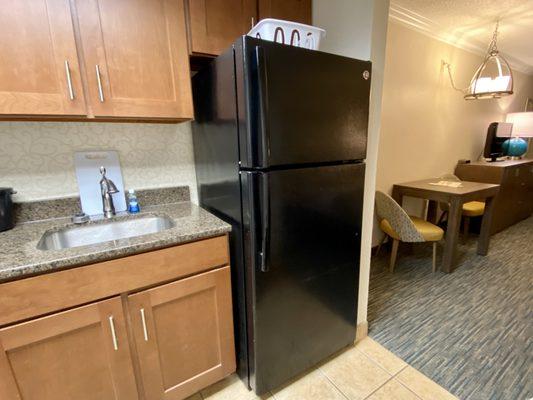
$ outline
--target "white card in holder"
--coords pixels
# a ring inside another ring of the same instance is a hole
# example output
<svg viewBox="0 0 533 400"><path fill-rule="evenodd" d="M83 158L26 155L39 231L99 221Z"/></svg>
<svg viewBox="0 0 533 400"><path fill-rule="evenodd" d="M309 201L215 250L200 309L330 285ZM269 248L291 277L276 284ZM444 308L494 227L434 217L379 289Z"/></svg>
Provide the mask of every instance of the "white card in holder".
<svg viewBox="0 0 533 400"><path fill-rule="evenodd" d="M106 175L116 186L119 192L112 195L115 211L120 212L127 210L123 182L118 154L116 151L88 151L84 152L76 152L74 156L78 186L80 195L81 204L83 212L89 215L96 215L103 214L103 209L100 185L101 176L100 171L101 166L106 167Z"/></svg>

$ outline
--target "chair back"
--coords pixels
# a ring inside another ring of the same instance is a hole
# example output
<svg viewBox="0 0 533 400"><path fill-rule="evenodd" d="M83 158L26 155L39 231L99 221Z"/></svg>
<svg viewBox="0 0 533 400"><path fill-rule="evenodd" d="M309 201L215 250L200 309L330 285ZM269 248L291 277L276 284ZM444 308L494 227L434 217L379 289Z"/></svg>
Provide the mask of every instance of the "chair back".
<svg viewBox="0 0 533 400"><path fill-rule="evenodd" d="M453 182L460 182L461 180L460 178L453 174L447 173L449 174L445 174L439 177L439 180L443 180ZM448 211L449 207L448 203L444 202L438 202L440 209L444 211Z"/></svg>
<svg viewBox="0 0 533 400"><path fill-rule="evenodd" d="M380 220L386 219L394 230L399 236L401 241L408 242L423 242L425 241L423 237L418 231L408 214L403 209L393 198L381 191L377 191L375 196L376 208L376 212Z"/></svg>
<svg viewBox="0 0 533 400"><path fill-rule="evenodd" d="M455 181L460 182L461 180L460 178L453 174L448 173L450 174L445 174L439 177L440 180L453 181Z"/></svg>

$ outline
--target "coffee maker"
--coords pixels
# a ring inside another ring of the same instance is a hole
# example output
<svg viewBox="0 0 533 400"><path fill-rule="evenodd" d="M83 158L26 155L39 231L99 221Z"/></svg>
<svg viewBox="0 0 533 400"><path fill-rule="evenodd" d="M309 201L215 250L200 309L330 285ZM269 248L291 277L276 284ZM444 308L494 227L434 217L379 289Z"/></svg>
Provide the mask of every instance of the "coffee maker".
<svg viewBox="0 0 533 400"><path fill-rule="evenodd" d="M16 193L12 188L0 188L0 231L4 231L14 228L14 217L12 197L11 196Z"/></svg>

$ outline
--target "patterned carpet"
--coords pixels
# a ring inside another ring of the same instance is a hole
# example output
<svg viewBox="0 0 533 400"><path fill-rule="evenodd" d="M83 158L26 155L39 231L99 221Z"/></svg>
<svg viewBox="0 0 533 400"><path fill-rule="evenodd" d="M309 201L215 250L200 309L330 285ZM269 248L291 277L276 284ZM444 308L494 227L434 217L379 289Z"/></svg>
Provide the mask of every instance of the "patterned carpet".
<svg viewBox="0 0 533 400"><path fill-rule="evenodd" d="M533 397L533 216L492 237L489 253L485 258L476 254L477 235L472 235L467 243L459 246L458 268L452 274L431 273L431 244L417 244L411 252L408 245L401 245L395 274L388 273L389 249L385 247L379 256L373 257L370 281L369 319L369 336L463 400L481 400L494 399L525 400ZM439 245L439 257L443 248Z"/></svg>

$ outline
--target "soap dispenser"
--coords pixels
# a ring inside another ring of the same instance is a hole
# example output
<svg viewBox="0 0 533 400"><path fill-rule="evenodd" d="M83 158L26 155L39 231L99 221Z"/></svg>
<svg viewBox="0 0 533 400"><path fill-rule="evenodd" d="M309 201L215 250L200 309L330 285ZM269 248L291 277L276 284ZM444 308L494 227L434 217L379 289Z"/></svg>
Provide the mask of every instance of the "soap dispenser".
<svg viewBox="0 0 533 400"><path fill-rule="evenodd" d="M131 213L139 213L140 211L140 206L139 206L137 197L135 192L134 189L129 189L128 194L128 212Z"/></svg>

